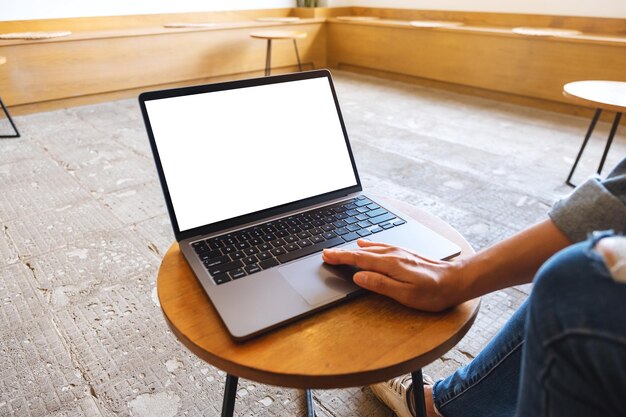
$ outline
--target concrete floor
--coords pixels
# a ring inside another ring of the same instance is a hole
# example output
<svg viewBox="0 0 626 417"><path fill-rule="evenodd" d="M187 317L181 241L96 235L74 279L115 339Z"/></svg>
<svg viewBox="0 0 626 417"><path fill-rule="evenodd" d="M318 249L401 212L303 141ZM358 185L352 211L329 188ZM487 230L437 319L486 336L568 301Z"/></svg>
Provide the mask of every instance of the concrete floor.
<svg viewBox="0 0 626 417"><path fill-rule="evenodd" d="M0 379L0 415L37 416L218 416L220 411L225 374L199 360L178 343L162 319L155 292L155 278L160 259L173 240L142 121L135 99L16 117L23 138L0 140ZM555 199L571 190L562 184L588 125L588 120L348 73L336 73L337 89L364 186L373 193L401 199L442 217L460 231L476 249L483 248L545 217L546 211ZM486 295L476 324L458 347L426 369L435 377L442 377L475 356L527 296L528 285ZM244 380L239 383L236 416L303 415L304 403L302 391L272 387ZM320 416L391 416L365 386L351 389L314 391ZM594 171L608 130L603 122L578 172L578 182ZM610 169L626 152L623 127L606 162ZM0 133L7 127L6 120L0 120Z"/></svg>

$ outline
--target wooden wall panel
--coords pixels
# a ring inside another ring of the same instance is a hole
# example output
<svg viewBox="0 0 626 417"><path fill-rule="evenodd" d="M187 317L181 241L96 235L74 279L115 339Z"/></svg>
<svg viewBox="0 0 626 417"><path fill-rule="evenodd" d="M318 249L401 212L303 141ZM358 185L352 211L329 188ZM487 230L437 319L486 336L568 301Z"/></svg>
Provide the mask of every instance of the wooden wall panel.
<svg viewBox="0 0 626 417"><path fill-rule="evenodd" d="M7 57L8 62L0 70L0 89L3 99L12 106L17 105L135 88L141 86L150 86L203 78L261 70L265 64L266 42L249 38L250 28L214 31L196 31L144 36L123 37L56 42L0 46L0 55ZM306 31L309 35L306 39L298 40L302 61L318 68L326 66L326 35L324 25L320 23L289 25L294 29ZM290 66L297 63L292 43L288 41L274 41L273 46L272 63L273 67Z"/></svg>
<svg viewBox="0 0 626 417"><path fill-rule="evenodd" d="M255 18L273 16L280 17L292 15L294 9L289 8L275 9L226 11L139 15L92 17L48 19L9 21L0 21L0 33L32 31L86 31L115 30L148 27L158 27L166 23L179 22L237 22L249 20L253 21Z"/></svg>
<svg viewBox="0 0 626 417"><path fill-rule="evenodd" d="M348 23L328 22L328 61L331 66L348 65L407 75L496 91L567 103L561 92L562 84L581 79L599 79L626 80L626 45L622 44L611 46L561 40L553 38L512 37L486 33L448 30L417 30L413 28L377 26Z"/></svg>
<svg viewBox="0 0 626 417"><path fill-rule="evenodd" d="M593 18L574 16L539 15L529 14L497 13L450 11L422 10L379 8L353 7L351 12L356 15L375 16L385 19L402 20L435 20L458 21L464 22L466 25L511 27L524 26L561 28L576 29L584 32L616 35L621 36L626 35L626 19L614 18Z"/></svg>

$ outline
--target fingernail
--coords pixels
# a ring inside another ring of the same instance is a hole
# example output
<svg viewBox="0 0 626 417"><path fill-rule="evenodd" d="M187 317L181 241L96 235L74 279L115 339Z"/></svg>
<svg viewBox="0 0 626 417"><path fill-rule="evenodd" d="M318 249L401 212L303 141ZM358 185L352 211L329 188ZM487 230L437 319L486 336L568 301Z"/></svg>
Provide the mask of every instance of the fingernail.
<svg viewBox="0 0 626 417"><path fill-rule="evenodd" d="M363 273L356 273L353 278L354 282L360 285L365 283L367 279L367 275Z"/></svg>

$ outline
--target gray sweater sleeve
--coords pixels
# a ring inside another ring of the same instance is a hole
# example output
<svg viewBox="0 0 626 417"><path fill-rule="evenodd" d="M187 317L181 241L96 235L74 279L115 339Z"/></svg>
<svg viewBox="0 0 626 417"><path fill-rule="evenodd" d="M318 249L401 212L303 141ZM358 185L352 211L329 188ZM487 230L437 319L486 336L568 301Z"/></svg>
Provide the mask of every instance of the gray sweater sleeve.
<svg viewBox="0 0 626 417"><path fill-rule="evenodd" d="M626 157L618 164L604 181L597 178L591 178L575 189L573 193L557 202L548 213L551 219L560 230L574 242L578 242L586 239L588 232L612 229L616 232L626 233Z"/></svg>

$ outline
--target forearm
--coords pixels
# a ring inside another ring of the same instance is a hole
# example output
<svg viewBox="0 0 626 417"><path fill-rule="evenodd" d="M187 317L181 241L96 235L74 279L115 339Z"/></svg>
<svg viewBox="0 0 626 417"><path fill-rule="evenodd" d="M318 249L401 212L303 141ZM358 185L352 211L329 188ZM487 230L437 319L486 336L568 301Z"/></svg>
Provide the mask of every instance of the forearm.
<svg viewBox="0 0 626 417"><path fill-rule="evenodd" d="M545 220L513 236L470 257L455 261L450 264L452 272L447 282L451 306L462 302L500 289L531 282L536 272L543 263L554 254L572 243L554 224L551 220Z"/></svg>

